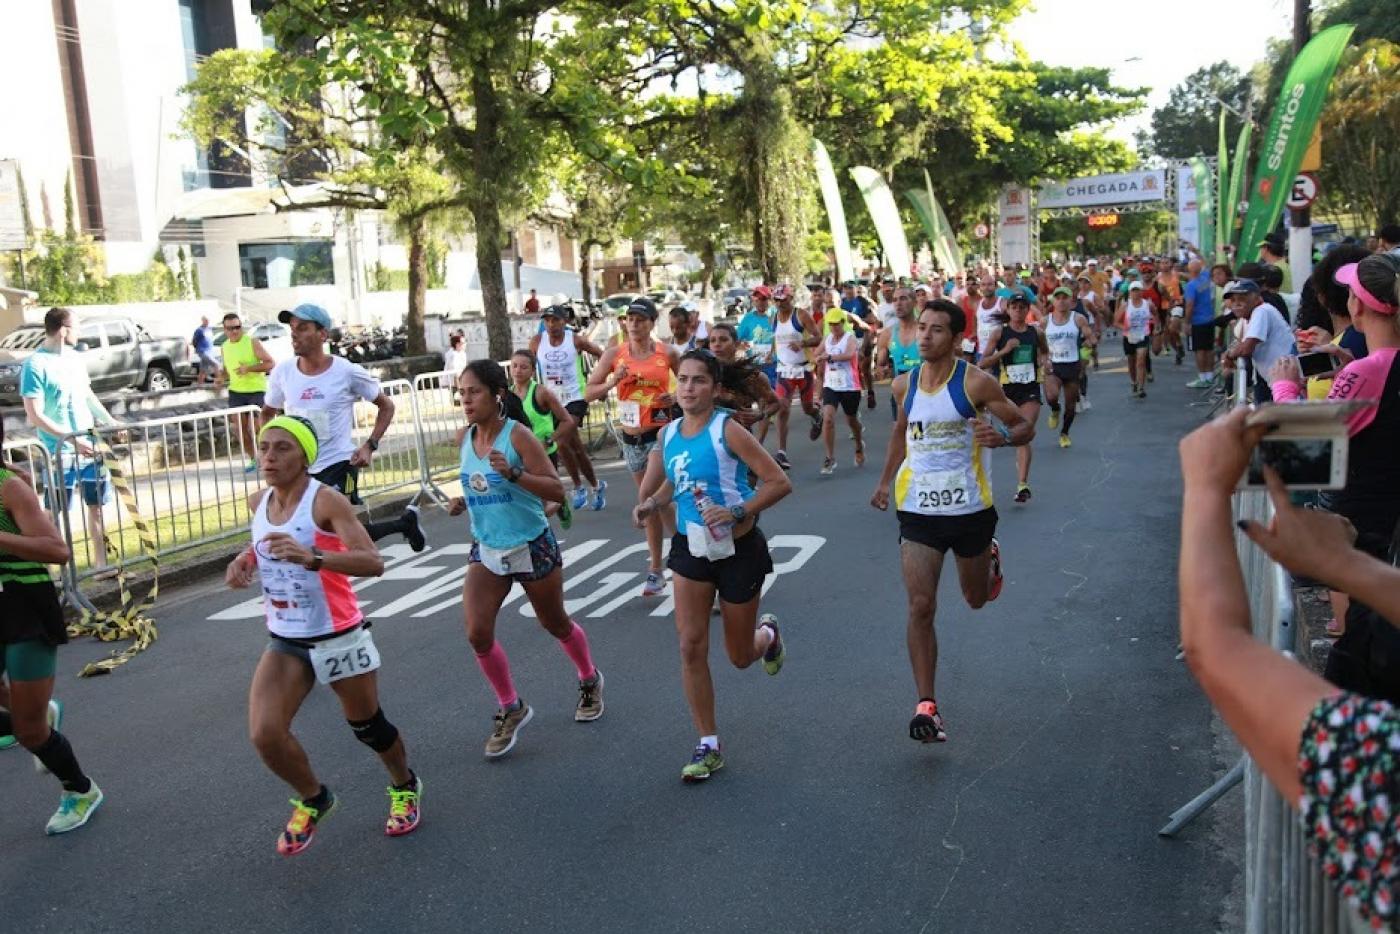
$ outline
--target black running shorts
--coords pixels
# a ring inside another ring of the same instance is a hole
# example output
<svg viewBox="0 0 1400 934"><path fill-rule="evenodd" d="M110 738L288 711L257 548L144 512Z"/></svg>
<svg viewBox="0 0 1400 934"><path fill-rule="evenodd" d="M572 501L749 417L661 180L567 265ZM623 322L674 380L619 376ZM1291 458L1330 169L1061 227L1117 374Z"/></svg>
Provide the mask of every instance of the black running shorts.
<svg viewBox="0 0 1400 934"><path fill-rule="evenodd" d="M847 417L858 415L862 394L861 390L839 391L823 387L822 392L822 405L841 409Z"/></svg>
<svg viewBox="0 0 1400 934"><path fill-rule="evenodd" d="M926 546L944 553L951 548L957 557L973 558L985 553L990 546L996 530L998 515L993 506L979 512L955 516L930 516L904 511L898 511L901 543L910 542Z"/></svg>
<svg viewBox="0 0 1400 934"><path fill-rule="evenodd" d="M1031 402L1039 404L1043 401L1040 382L1034 383L1015 383L1002 385L1006 395L1014 405L1018 406Z"/></svg>
<svg viewBox="0 0 1400 934"><path fill-rule="evenodd" d="M745 604L759 596L765 577L774 570L766 539L756 524L748 533L735 541L735 555L715 562L689 553L687 536L681 533L674 535L667 565L675 574L690 580L714 584L722 602L734 604Z"/></svg>

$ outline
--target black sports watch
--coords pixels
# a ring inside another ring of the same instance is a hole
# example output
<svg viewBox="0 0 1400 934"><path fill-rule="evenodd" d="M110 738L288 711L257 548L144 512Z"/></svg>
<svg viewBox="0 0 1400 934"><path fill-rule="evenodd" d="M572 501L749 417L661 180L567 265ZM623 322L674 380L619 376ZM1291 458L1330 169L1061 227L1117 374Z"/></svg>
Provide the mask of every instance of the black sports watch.
<svg viewBox="0 0 1400 934"><path fill-rule="evenodd" d="M731 515L736 523L742 522L747 516L747 510L744 504L740 503L730 508Z"/></svg>
<svg viewBox="0 0 1400 934"><path fill-rule="evenodd" d="M379 448L379 442L372 437L366 439L365 444L370 448L372 452L376 452Z"/></svg>
<svg viewBox="0 0 1400 934"><path fill-rule="evenodd" d="M524 471L521 466L515 465L517 466L512 466L508 472L508 479L513 483L518 482L519 478L523 475Z"/></svg>

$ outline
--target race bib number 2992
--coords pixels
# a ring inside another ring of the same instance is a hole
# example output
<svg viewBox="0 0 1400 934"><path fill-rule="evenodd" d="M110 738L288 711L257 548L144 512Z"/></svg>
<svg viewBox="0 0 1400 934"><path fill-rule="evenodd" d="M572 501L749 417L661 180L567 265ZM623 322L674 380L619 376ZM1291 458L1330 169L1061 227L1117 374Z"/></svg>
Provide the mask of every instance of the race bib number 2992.
<svg viewBox="0 0 1400 934"><path fill-rule="evenodd" d="M960 473L933 473L918 478L915 485L916 509L922 512L935 513L967 506L969 501L964 478Z"/></svg>

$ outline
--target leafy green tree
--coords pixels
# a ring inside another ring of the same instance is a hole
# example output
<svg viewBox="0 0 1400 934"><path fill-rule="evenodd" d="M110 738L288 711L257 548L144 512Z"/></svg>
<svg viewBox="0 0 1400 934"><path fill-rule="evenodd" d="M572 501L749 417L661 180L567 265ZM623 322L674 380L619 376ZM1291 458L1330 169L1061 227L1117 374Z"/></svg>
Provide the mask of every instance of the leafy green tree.
<svg viewBox="0 0 1400 934"><path fill-rule="evenodd" d="M1372 39L1382 39L1392 43L1400 44L1400 14L1393 0L1331 0L1323 5L1318 15L1318 31L1337 24L1350 23L1356 26L1352 42L1360 45Z"/></svg>
<svg viewBox="0 0 1400 934"><path fill-rule="evenodd" d="M1144 154L1167 159L1183 159L1198 155L1214 154L1218 147L1219 116L1222 100L1226 106L1227 139L1233 144L1238 135L1251 93L1250 75L1241 72L1228 62L1221 61L1194 71L1171 91L1167 104L1153 112L1151 119L1151 133L1139 143L1146 143Z"/></svg>
<svg viewBox="0 0 1400 934"><path fill-rule="evenodd" d="M1394 222L1400 215L1400 150L1395 141L1400 138L1400 44L1375 38L1361 46L1348 49L1335 76L1321 120L1323 158L1319 181L1321 207L1330 213L1358 216L1371 231L1381 224Z"/></svg>
<svg viewBox="0 0 1400 934"><path fill-rule="evenodd" d="M291 210L326 208L385 211L409 242L407 330L409 353L424 353L423 313L431 275L427 245L431 216L464 204L461 191L443 171L441 156L431 147L428 130L433 120L415 123L399 119L384 127L375 93L375 68L391 68L392 56L378 59L357 76L328 68L319 47L314 55L304 54L304 37L297 36L277 50L221 50L203 61L194 80L186 88L192 99L184 118L185 128L204 144L224 142L251 154L255 171L271 176L287 191L314 180L321 184L314 194L289 197Z"/></svg>

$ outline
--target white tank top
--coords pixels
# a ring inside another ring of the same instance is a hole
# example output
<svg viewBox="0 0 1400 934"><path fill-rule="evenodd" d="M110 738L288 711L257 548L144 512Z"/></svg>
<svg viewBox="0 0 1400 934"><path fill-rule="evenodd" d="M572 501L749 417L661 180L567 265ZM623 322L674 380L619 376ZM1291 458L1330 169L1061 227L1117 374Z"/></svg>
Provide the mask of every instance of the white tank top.
<svg viewBox="0 0 1400 934"><path fill-rule="evenodd" d="M558 397L563 405L583 399L579 356L575 341L575 332L566 329L561 345L552 345L549 334L543 334L538 347L538 359L542 381Z"/></svg>
<svg viewBox="0 0 1400 934"><path fill-rule="evenodd" d="M793 350L788 345L792 343L802 344L803 334L793 323L798 321L794 312L786 321L779 319L774 328L774 339L780 378L801 378L802 374L794 371L806 369L807 359L804 349Z"/></svg>
<svg viewBox="0 0 1400 934"><path fill-rule="evenodd" d="M1053 312L1045 324L1045 335L1049 350L1051 363L1073 363L1079 361L1079 341L1080 333L1075 313L1071 312L1066 324L1057 324Z"/></svg>
<svg viewBox="0 0 1400 934"><path fill-rule="evenodd" d="M987 450L977 443L968 421L977 414L967 394L965 384L969 368L965 360L958 359L948 381L931 392L918 388L922 364L911 370L903 408L906 415L906 456L897 473L894 486L896 510L930 516L955 516L976 513L993 506Z"/></svg>
<svg viewBox="0 0 1400 934"><path fill-rule="evenodd" d="M832 361L828 359L824 370L823 387L836 392L860 391L862 387L855 360ZM853 334L847 333L839 340L834 340L834 335L829 335L824 339L825 351L828 356L854 352L856 340Z"/></svg>
<svg viewBox="0 0 1400 934"><path fill-rule="evenodd" d="M979 301L976 311L978 349L980 354L987 354L990 349L990 341L993 334L1004 321L1004 310L1002 301L998 297L990 307L981 304L985 299Z"/></svg>
<svg viewBox="0 0 1400 934"><path fill-rule="evenodd" d="M317 528L312 511L316 497L323 484L311 478L290 519L277 526L267 518L267 505L273 496L270 490L261 498L252 521L252 536L263 592L267 627L273 635L297 640L318 640L352 629L364 620L347 575L326 570L312 571L300 565L270 557L261 542L270 533L283 532L305 548L319 548L323 553L344 552L346 548L339 537Z"/></svg>
<svg viewBox="0 0 1400 934"><path fill-rule="evenodd" d="M1136 305L1130 299L1126 304L1127 340L1131 343L1140 343L1147 339L1152 315L1150 303L1141 299Z"/></svg>

